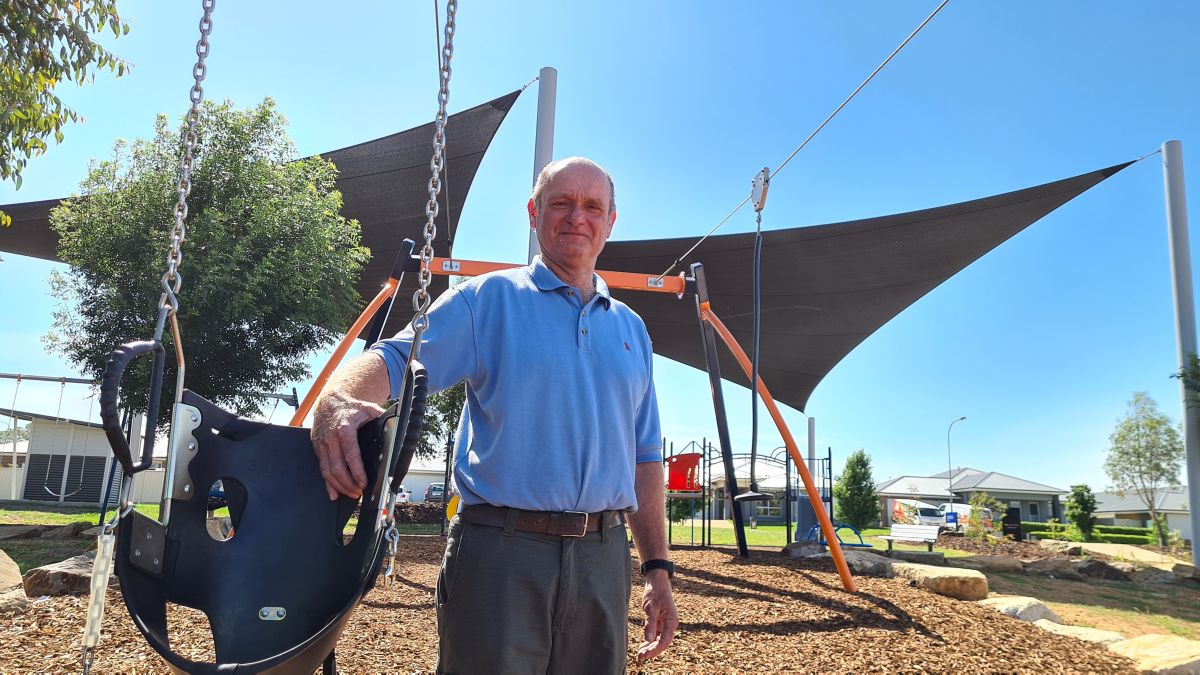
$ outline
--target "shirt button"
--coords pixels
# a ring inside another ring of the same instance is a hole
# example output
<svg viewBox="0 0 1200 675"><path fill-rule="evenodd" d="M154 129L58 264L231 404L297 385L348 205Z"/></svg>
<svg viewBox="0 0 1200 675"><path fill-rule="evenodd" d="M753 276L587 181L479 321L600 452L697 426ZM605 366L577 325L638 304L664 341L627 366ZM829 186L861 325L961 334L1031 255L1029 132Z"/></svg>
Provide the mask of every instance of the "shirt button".
<svg viewBox="0 0 1200 675"><path fill-rule="evenodd" d="M569 290L567 291L567 295L572 296L573 296L573 291Z"/></svg>
<svg viewBox="0 0 1200 675"><path fill-rule="evenodd" d="M583 328L582 330L582 334L586 336L588 332L587 328Z"/></svg>

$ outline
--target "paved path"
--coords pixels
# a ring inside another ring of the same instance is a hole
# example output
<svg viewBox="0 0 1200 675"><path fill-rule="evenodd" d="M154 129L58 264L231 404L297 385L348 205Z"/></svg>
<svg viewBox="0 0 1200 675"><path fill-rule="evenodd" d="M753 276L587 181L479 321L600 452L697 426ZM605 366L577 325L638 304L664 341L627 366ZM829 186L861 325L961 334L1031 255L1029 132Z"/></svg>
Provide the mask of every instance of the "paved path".
<svg viewBox="0 0 1200 675"><path fill-rule="evenodd" d="M1166 555L1147 550L1133 545L1107 543L1083 542L1079 544L1084 550L1103 554L1111 557L1137 561L1164 570L1171 570L1175 564L1183 562Z"/></svg>

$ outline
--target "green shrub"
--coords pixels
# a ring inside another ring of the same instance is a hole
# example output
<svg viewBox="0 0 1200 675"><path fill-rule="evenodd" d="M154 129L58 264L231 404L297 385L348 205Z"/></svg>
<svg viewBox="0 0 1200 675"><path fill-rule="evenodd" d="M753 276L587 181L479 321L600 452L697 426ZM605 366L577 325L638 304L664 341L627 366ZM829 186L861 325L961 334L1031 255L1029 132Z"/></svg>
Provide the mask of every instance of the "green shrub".
<svg viewBox="0 0 1200 675"><path fill-rule="evenodd" d="M1148 527L1109 526L1106 525L1099 525L1094 529L1101 534L1114 534L1137 535L1151 536L1153 533L1153 529Z"/></svg>
<svg viewBox="0 0 1200 675"><path fill-rule="evenodd" d="M1039 522L1021 521L1021 528L1022 532L1027 534L1048 531L1050 528L1050 524L1046 522Z"/></svg>
<svg viewBox="0 0 1200 675"><path fill-rule="evenodd" d="M1147 545L1155 543L1152 535L1111 534L1100 533L1096 537L1098 541L1105 543L1115 543L1139 545Z"/></svg>

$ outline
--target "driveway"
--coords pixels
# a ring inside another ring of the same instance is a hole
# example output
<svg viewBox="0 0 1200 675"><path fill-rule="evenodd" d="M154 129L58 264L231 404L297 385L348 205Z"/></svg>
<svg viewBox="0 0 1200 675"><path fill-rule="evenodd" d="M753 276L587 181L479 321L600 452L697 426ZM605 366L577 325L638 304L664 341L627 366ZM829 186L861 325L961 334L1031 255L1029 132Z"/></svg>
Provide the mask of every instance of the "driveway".
<svg viewBox="0 0 1200 675"><path fill-rule="evenodd" d="M1153 552L1133 545L1108 543L1083 542L1078 544L1086 551L1094 552L1116 558L1135 561L1164 570L1170 571L1175 564L1184 562L1166 555Z"/></svg>

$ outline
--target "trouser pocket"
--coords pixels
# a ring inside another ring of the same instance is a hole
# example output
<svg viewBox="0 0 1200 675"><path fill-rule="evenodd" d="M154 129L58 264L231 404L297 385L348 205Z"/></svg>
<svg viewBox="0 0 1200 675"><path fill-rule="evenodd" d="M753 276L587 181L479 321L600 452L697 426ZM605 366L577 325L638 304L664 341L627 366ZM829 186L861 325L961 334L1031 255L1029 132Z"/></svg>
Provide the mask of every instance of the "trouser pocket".
<svg viewBox="0 0 1200 675"><path fill-rule="evenodd" d="M439 605L444 605L449 601L459 565L463 552L463 544L468 527L466 523L456 516L451 522L447 537L447 544L436 586L436 597Z"/></svg>

